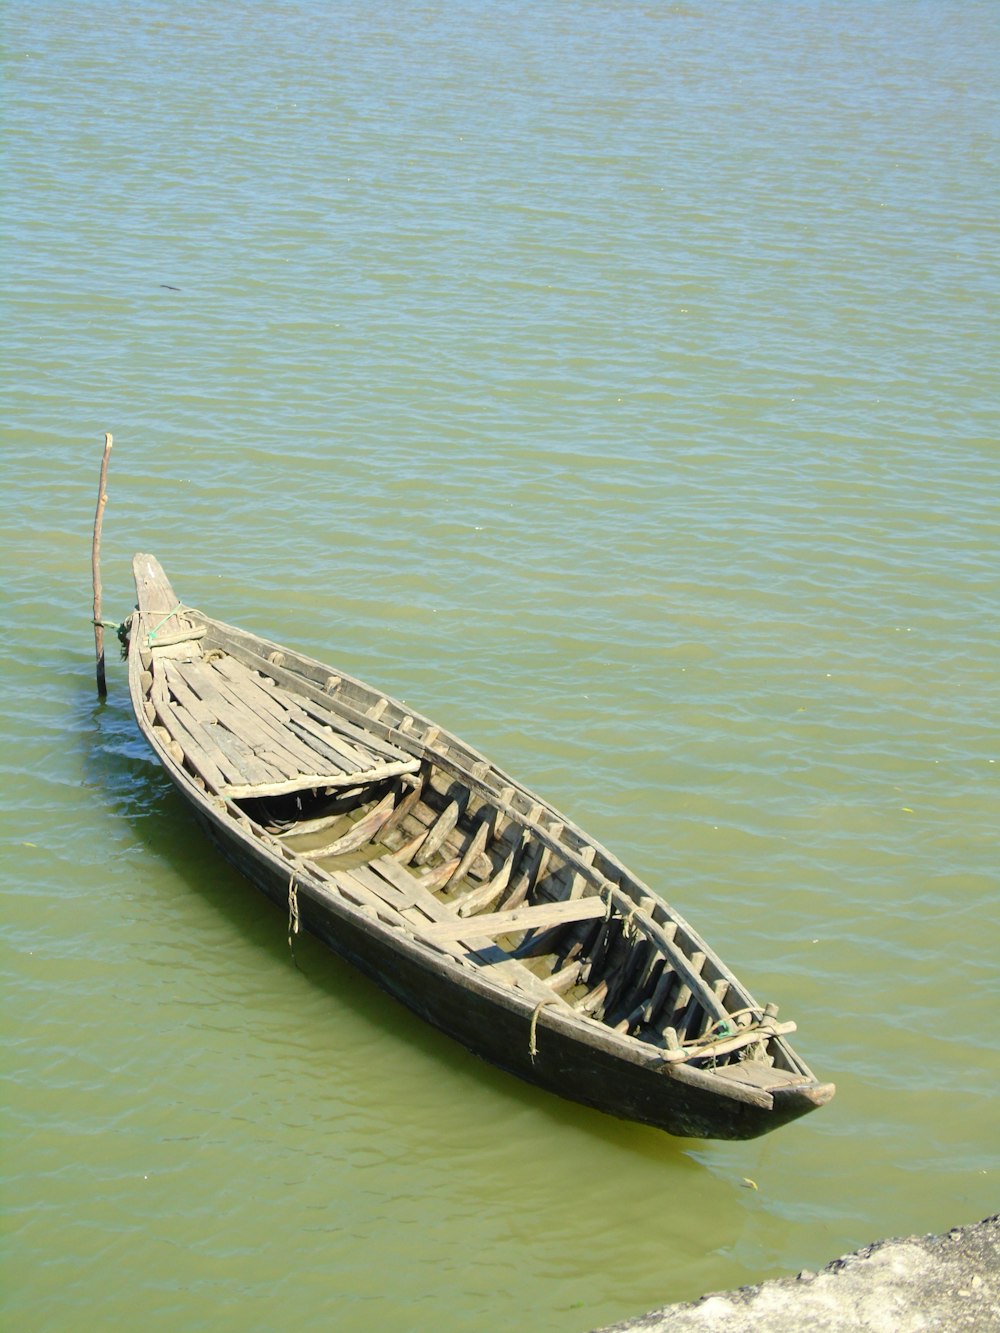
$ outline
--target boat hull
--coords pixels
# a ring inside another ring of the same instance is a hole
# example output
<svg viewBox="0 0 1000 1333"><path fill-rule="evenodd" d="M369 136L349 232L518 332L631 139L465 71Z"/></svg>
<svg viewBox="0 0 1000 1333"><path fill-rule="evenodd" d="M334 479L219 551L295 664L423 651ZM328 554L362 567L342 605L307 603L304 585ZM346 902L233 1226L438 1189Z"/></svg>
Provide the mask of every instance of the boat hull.
<svg viewBox="0 0 1000 1333"><path fill-rule="evenodd" d="M129 642L129 690L139 728L171 780L221 853L284 912L420 1017L483 1059L548 1092L682 1137L749 1139L774 1129L829 1101L834 1086L820 1083L784 1039L795 1023L777 1023L775 1005L760 1005L690 925L585 831L434 722L349 676L180 604L154 557L138 554L134 562L139 601Z"/></svg>
<svg viewBox="0 0 1000 1333"><path fill-rule="evenodd" d="M672 1069L656 1061L638 1062L620 1049L610 1037L583 1043L576 1031L564 1031L552 1010L542 1013L478 983L476 976L456 976L415 942L377 931L371 921L333 896L319 895L300 885L296 905L302 927L409 1010L466 1048L470 1053L536 1087L617 1118L639 1122L680 1137L744 1140L756 1138L796 1119L819 1104L809 1088L756 1102L720 1096L716 1088L699 1085L698 1070ZM233 825L194 804L193 813L223 857L287 915L290 880L286 867L267 858ZM181 797L188 799L185 782L173 778Z"/></svg>

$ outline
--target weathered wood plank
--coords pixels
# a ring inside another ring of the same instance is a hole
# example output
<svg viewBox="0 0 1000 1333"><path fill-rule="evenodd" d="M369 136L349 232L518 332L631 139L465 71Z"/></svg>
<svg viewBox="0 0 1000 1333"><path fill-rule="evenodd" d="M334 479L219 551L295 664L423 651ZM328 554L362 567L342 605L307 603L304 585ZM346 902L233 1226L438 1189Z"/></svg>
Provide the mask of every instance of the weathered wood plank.
<svg viewBox="0 0 1000 1333"><path fill-rule="evenodd" d="M484 806L479 813L479 822L467 842L452 873L448 878L447 884L460 883L467 873L475 860L483 851L495 825L496 811L492 806Z"/></svg>
<svg viewBox="0 0 1000 1333"><path fill-rule="evenodd" d="M493 948L487 952L466 940L436 939L425 936L432 922L442 922L452 918L449 909L419 884L412 875L389 858L383 857L349 871L350 875L358 877L376 892L386 894L388 901L410 916L412 928L418 937L451 954L466 956L479 965L488 968L491 976L497 976L537 1000L550 1000L553 994L550 988L528 968ZM561 997L556 997L560 1006L566 1005Z"/></svg>
<svg viewBox="0 0 1000 1333"><path fill-rule="evenodd" d="M240 764L241 775L248 784L283 782L292 775L274 752L270 737L255 721L249 712L232 703L222 695L211 678L211 672L199 661L175 661L172 666L214 717L204 719L202 723L222 751Z"/></svg>
<svg viewBox="0 0 1000 1333"><path fill-rule="evenodd" d="M458 857L442 862L437 866L420 874L420 882L422 886L430 890L436 890L442 887L451 878L458 866Z"/></svg>
<svg viewBox="0 0 1000 1333"><path fill-rule="evenodd" d="M340 855L358 848L374 840L386 818L392 812L396 794L391 792L340 836L327 845L302 851L300 854L314 860L334 855Z"/></svg>
<svg viewBox="0 0 1000 1333"><path fill-rule="evenodd" d="M519 835L495 875L481 885L462 896L455 904L459 915L467 917L481 910L496 901L506 889L516 859L521 849L523 838L528 835L519 829Z"/></svg>
<svg viewBox="0 0 1000 1333"><path fill-rule="evenodd" d="M261 788L286 781L286 776L279 770L271 767L249 747L243 737L237 736L217 721L205 724L205 728L213 743L238 769L244 785L250 789ZM233 783L234 788L240 784Z"/></svg>
<svg viewBox="0 0 1000 1333"><path fill-rule="evenodd" d="M743 1030L734 1036L691 1046L682 1046L676 1050L664 1051L664 1059L671 1063L679 1063L698 1058L712 1058L731 1053L757 1041L765 1042L773 1036L790 1034L798 1029L794 1022L778 1023L766 1019L760 1025Z"/></svg>
<svg viewBox="0 0 1000 1333"><path fill-rule="evenodd" d="M311 772L317 768L316 757L307 750L290 747L282 729L273 719L256 712L238 690L217 671L200 661L177 663L177 669L187 684L215 714L218 721L256 756L271 767L283 779L293 778L303 772Z"/></svg>
<svg viewBox="0 0 1000 1333"><path fill-rule="evenodd" d="M234 796L271 795L286 793L305 787L337 787L361 781L372 782L415 769L419 762L407 756L399 763L382 763L364 770L348 772L340 759L335 767L321 742L310 736L307 743L283 732L273 717L263 717L246 707L237 690L209 667L200 662L176 662L171 664L171 673L177 673L197 701L198 719L213 738L219 749L239 766L239 779L232 782L229 794Z"/></svg>
<svg viewBox="0 0 1000 1333"><path fill-rule="evenodd" d="M570 901L550 903L504 911L494 912L443 922L430 929L428 937L444 939L462 937L471 939L496 938L503 935L602 917L607 911L606 905L599 897L591 896Z"/></svg>
<svg viewBox="0 0 1000 1333"><path fill-rule="evenodd" d="M220 724L215 703L206 701L187 680L186 669L198 665L192 662L166 661L158 658L157 668L164 673L171 692L178 700L178 706L186 711L197 723L213 757L219 752L225 757L231 774L230 782L237 785L274 782L285 778L283 771L266 764L246 742L243 738Z"/></svg>
<svg viewBox="0 0 1000 1333"><path fill-rule="evenodd" d="M561 969L543 978L546 984L557 993L564 993L580 981L583 964L578 960L574 960Z"/></svg>
<svg viewBox="0 0 1000 1333"><path fill-rule="evenodd" d="M289 723L293 718L306 721L305 716L285 693L275 688L267 689L262 679L242 663L227 653L211 657L210 666L226 679L229 696L268 720L272 731L280 738L285 748L299 757L303 769L310 771L317 766L317 758L322 756L327 767L327 754L320 755L307 737L302 737L291 730ZM338 771L346 766L338 763L334 766Z"/></svg>
<svg viewBox="0 0 1000 1333"><path fill-rule="evenodd" d="M294 734L288 725L287 715L274 716L273 703L263 690L252 690L247 686L230 681L220 669L222 659L215 659L201 667L202 671L211 673L205 677L206 681L213 677L220 696L236 711L231 718L241 715L247 718L247 725L267 738L268 746L288 778L303 772L310 773L325 766L316 762L324 757Z"/></svg>
<svg viewBox="0 0 1000 1333"><path fill-rule="evenodd" d="M356 775L368 770L376 758L372 752L365 753L336 736L335 732L322 732L317 723L303 714L295 712L289 715L288 725L294 734L311 747L338 771Z"/></svg>
<svg viewBox="0 0 1000 1333"><path fill-rule="evenodd" d="M192 766L210 788L218 793L228 784L230 769L224 772L220 765L228 762L217 750L218 761L212 756L210 748L211 743L193 718L185 717L170 702L165 681L158 674L151 684L151 696L156 714L161 724L180 747Z"/></svg>
<svg viewBox="0 0 1000 1333"><path fill-rule="evenodd" d="M320 687L282 666L272 663L241 641L226 637L236 650L235 657L250 668L269 678L280 688L286 691L300 708L324 725L331 725L348 740L353 740L397 759L409 758L415 752L402 750L384 737L367 729L372 723L387 732L392 728L374 718L367 718L365 713L324 692ZM348 709L352 716L345 716L344 711Z"/></svg>
<svg viewBox="0 0 1000 1333"><path fill-rule="evenodd" d="M151 692L158 698L161 713L172 713L180 725L186 729L211 766L220 770L224 785L243 781L242 769L239 764L219 749L206 726L214 721L214 716L188 688L177 672L175 663L158 659ZM167 691L174 697L175 703L170 702Z"/></svg>
<svg viewBox="0 0 1000 1333"><path fill-rule="evenodd" d="M571 1003L571 1007L578 1013L586 1015L594 1015L603 1004L607 994L608 986L606 981L602 980L583 996Z"/></svg>
<svg viewBox="0 0 1000 1333"><path fill-rule="evenodd" d="M403 797L385 823L381 831L383 839L398 825L405 819L421 799L423 787L423 779L419 778L412 790Z"/></svg>
<svg viewBox="0 0 1000 1333"><path fill-rule="evenodd" d="M567 897L575 898L581 895L588 881L586 877L577 870L573 870L570 880L570 887ZM588 845L580 849L579 858L590 868L593 864L596 852L594 847Z"/></svg>
<svg viewBox="0 0 1000 1333"><path fill-rule="evenodd" d="M468 791L464 790L456 798L452 799L436 819L413 859L416 865L425 865L443 843L457 824L468 798Z"/></svg>

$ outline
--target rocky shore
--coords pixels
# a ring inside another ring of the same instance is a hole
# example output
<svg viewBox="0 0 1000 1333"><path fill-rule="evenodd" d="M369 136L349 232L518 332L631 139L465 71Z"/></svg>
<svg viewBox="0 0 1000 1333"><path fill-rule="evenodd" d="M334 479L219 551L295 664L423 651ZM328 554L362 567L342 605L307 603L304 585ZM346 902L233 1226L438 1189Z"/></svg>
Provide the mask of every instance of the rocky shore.
<svg viewBox="0 0 1000 1333"><path fill-rule="evenodd" d="M599 1333L778 1333L858 1333L922 1333L926 1330L985 1332L1000 1330L1000 1214L971 1226L955 1228L943 1234L881 1241L835 1260L818 1272L804 1271L793 1277L775 1279L729 1292L709 1294L691 1303L675 1304L606 1328Z"/></svg>

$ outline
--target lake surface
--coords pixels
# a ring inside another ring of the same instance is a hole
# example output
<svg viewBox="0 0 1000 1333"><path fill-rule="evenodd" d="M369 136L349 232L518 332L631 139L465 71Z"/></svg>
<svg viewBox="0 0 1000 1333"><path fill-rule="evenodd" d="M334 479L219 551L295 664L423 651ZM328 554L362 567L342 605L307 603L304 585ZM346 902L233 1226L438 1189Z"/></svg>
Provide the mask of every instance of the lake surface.
<svg viewBox="0 0 1000 1333"><path fill-rule="evenodd" d="M3 8L6 413L0 536L3 552L3 938L7 1009L5 1318L11 1328L531 1330L577 1333L665 1302L789 1272L886 1235L939 1230L996 1212L1000 1185L998 803L997 163L1000 9L990 0L895 3L632 3L106 4L11 0ZM131 609L130 553L156 552L185 600L370 679L458 732L594 832L688 916L756 994L798 1022L797 1049L839 1094L822 1112L750 1145L683 1142L560 1102L481 1065L307 940L289 958L285 921L209 849L136 736L120 662L110 661L108 703L94 699L88 550L104 430L115 433L103 551L106 616Z"/></svg>

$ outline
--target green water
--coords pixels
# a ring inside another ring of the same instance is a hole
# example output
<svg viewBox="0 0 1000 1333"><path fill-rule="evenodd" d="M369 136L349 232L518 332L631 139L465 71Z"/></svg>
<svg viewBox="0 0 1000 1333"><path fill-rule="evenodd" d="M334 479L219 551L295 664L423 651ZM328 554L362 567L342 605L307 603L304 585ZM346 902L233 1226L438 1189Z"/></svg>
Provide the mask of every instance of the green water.
<svg viewBox="0 0 1000 1333"><path fill-rule="evenodd" d="M998 813L997 153L1000 11L994 3L437 3L113 4L10 0L4 7L4 346L3 935L6 992L5 1317L15 1329L585 1330L658 1304L822 1263L871 1239L968 1223L998 1209ZM88 544L104 430L115 432L103 558L106 615L129 611L131 551L155 551L186 600L370 679L448 725L583 823L671 899L758 994L798 1021L797 1049L840 1090L831 1106L769 1138L740 1146L678 1141L553 1100L480 1065L307 941L289 959L285 922L208 849L136 738L120 663L111 661L107 705L93 698Z"/></svg>

